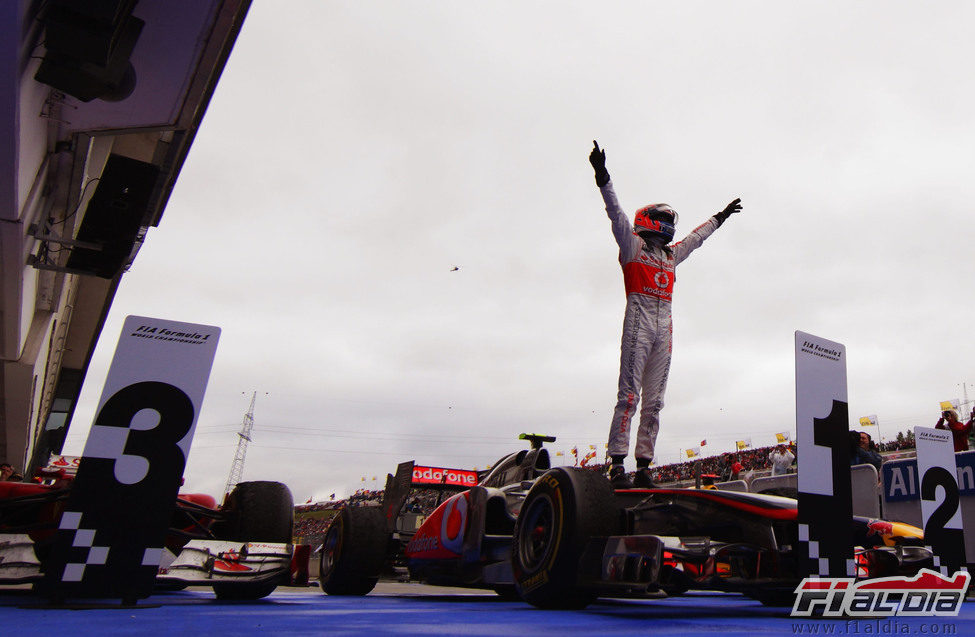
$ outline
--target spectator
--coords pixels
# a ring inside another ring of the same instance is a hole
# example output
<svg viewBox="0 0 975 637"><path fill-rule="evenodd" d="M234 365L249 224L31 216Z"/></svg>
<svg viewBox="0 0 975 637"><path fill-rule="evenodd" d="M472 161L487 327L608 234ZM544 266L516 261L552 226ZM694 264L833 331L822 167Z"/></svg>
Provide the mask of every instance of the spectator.
<svg viewBox="0 0 975 637"><path fill-rule="evenodd" d="M882 462L882 458L873 446L870 436L864 432L850 431L850 465L853 466L864 464L872 464L880 473Z"/></svg>
<svg viewBox="0 0 975 637"><path fill-rule="evenodd" d="M975 421L975 409L974 407L967 423L961 423L955 410L951 409L943 411L941 416L935 426L938 429L947 429L951 431L953 439L954 449L955 452L966 451L969 449L968 437L973 427L973 421Z"/></svg>
<svg viewBox="0 0 975 637"><path fill-rule="evenodd" d="M795 455L786 448L785 444L780 444L769 454L768 458L772 465L772 476L784 475L790 473L790 469L792 464L795 459Z"/></svg>
<svg viewBox="0 0 975 637"><path fill-rule="evenodd" d="M716 472L720 477L720 481L727 481L731 480L733 459L731 453L727 452L722 455L718 463L718 469Z"/></svg>
<svg viewBox="0 0 975 637"><path fill-rule="evenodd" d="M18 473L9 463L3 462L5 463L0 463L0 481L23 481L23 476Z"/></svg>
<svg viewBox="0 0 975 637"><path fill-rule="evenodd" d="M740 457L729 452L722 455L719 465L719 473L721 480L726 482L740 479L740 473L743 469L743 465L740 461Z"/></svg>
<svg viewBox="0 0 975 637"><path fill-rule="evenodd" d="M876 444L873 441L870 435L865 432L860 432L860 444L864 457L868 458L869 463L874 465L877 469L878 473L880 472L883 459Z"/></svg>
<svg viewBox="0 0 975 637"><path fill-rule="evenodd" d="M740 461L736 458L731 465L731 469L730 480L740 480L740 474L744 467Z"/></svg>

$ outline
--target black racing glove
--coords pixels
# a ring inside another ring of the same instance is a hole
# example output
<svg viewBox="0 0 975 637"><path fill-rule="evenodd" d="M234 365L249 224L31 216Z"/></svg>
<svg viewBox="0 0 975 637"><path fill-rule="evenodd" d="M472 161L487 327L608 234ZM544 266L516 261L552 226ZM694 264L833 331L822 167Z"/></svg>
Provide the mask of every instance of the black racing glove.
<svg viewBox="0 0 975 637"><path fill-rule="evenodd" d="M594 139L594 149L590 152L589 160L595 171L595 178L597 186L601 187L607 184L610 180L610 176L605 166L605 151L600 149L597 142Z"/></svg>
<svg viewBox="0 0 975 637"><path fill-rule="evenodd" d="M730 215L741 211L742 207L740 202L740 198L737 198L727 205L724 210L714 215L714 218L718 220L720 226Z"/></svg>

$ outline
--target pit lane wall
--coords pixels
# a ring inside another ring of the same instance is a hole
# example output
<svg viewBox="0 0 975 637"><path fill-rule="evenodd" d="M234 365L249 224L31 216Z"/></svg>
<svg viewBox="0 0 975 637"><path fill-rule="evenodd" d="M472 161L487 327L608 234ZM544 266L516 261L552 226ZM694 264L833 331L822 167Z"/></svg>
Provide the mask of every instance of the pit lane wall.
<svg viewBox="0 0 975 637"><path fill-rule="evenodd" d="M875 467L871 465L858 465L851 467L851 477L854 515L876 518L882 517L880 501L881 489L878 480L878 473ZM783 475L757 478L752 481L748 490L754 493L773 491L779 489L797 489L797 474L792 473ZM736 485L732 482L719 484L718 488L725 488L725 484ZM732 490L742 490L733 485ZM917 515L920 516L920 508Z"/></svg>

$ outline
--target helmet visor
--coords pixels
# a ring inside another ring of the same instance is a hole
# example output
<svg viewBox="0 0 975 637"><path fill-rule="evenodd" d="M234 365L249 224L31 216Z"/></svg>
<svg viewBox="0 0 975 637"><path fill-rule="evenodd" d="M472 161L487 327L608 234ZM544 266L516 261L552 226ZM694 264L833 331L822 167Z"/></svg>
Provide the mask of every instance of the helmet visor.
<svg viewBox="0 0 975 637"><path fill-rule="evenodd" d="M639 234L643 232L649 232L659 236L668 242L673 238L678 215L668 204L654 204L640 209L636 213L634 221L634 234Z"/></svg>

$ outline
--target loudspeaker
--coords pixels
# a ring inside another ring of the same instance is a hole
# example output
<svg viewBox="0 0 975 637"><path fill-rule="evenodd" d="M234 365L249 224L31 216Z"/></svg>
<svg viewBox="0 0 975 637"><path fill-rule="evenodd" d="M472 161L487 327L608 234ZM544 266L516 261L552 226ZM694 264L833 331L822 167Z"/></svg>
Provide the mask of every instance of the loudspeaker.
<svg viewBox="0 0 975 637"><path fill-rule="evenodd" d="M129 96L135 88L136 74L129 60L145 23L131 15L135 0L87 0L83 2L66 0L53 0L44 13L46 54L35 76L36 80L85 102L98 98L108 101L119 101Z"/></svg>
<svg viewBox="0 0 975 637"><path fill-rule="evenodd" d="M47 50L84 62L107 67L129 23L133 19L131 14L136 4L135 0L50 0L42 19L46 27L45 46Z"/></svg>
<svg viewBox="0 0 975 637"><path fill-rule="evenodd" d="M121 272L134 245L137 236L146 218L152 194L160 172L156 165L113 154L109 158L93 195L86 209L77 237L78 241L102 244L101 250L74 247L66 265L67 270L112 279Z"/></svg>

